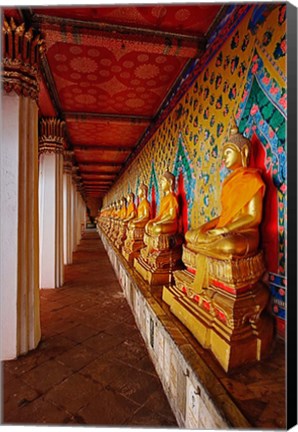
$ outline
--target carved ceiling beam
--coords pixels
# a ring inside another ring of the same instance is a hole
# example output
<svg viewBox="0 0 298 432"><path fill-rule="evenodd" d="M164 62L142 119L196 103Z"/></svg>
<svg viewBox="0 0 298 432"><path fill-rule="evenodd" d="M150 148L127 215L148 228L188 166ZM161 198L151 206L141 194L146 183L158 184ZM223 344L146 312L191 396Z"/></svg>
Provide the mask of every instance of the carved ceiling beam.
<svg viewBox="0 0 298 432"><path fill-rule="evenodd" d="M66 121L95 120L100 120L120 123L118 122L125 123L144 124L145 127L150 122L152 118L147 116L125 115L118 114L116 115L112 114L100 113L96 113L74 112L68 112L64 112L64 117Z"/></svg>
<svg viewBox="0 0 298 432"><path fill-rule="evenodd" d="M81 162L79 163L80 167L89 166L94 166L101 167L105 166L110 167L116 167L121 168L123 165L123 163L107 162L87 161L89 162Z"/></svg>
<svg viewBox="0 0 298 432"><path fill-rule="evenodd" d="M95 23L63 18L38 15L33 15L32 20L33 24L47 35L47 45L49 49L55 43L59 42L100 47L112 46L117 50L125 52L125 50L132 50L142 52L146 51L155 54L175 56L185 58L193 58L198 57L205 47L207 40L204 36L191 36L183 34L150 30L142 28L132 28L124 26L102 23Z"/></svg>
<svg viewBox="0 0 298 432"><path fill-rule="evenodd" d="M96 171L86 171L81 173L82 177L93 176L97 176L112 177L116 177L117 175L118 174L114 172Z"/></svg>
<svg viewBox="0 0 298 432"><path fill-rule="evenodd" d="M94 145L74 145L74 151L101 151L108 152L112 151L117 152L126 152L130 153L132 149L132 147L120 147L105 145L98 145L100 146Z"/></svg>
<svg viewBox="0 0 298 432"><path fill-rule="evenodd" d="M2 29L2 65L1 72L4 90L9 93L13 90L19 95L28 96L35 100L38 100L39 88L38 80L39 74L39 64L45 53L45 42L37 32L31 26L27 31L24 23L17 26L12 17L9 21L4 17Z"/></svg>

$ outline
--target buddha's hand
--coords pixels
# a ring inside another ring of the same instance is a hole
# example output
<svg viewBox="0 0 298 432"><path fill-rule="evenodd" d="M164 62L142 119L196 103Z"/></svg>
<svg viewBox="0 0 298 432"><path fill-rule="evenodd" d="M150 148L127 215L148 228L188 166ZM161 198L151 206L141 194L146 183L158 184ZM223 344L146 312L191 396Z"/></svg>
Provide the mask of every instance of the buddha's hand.
<svg viewBox="0 0 298 432"><path fill-rule="evenodd" d="M228 232L227 228L223 227L224 228L218 228L212 229L207 232L207 235L210 236L214 237L223 235L227 233Z"/></svg>

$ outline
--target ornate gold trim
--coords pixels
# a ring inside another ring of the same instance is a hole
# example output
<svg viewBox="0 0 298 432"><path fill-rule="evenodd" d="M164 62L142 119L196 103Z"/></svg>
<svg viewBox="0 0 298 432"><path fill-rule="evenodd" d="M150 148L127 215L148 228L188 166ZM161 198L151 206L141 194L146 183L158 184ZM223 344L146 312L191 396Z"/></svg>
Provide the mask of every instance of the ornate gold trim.
<svg viewBox="0 0 298 432"><path fill-rule="evenodd" d="M51 153L64 154L64 146L65 140L64 136L65 122L53 117L54 118L42 118L40 122L39 152L39 154L44 153Z"/></svg>
<svg viewBox="0 0 298 432"><path fill-rule="evenodd" d="M19 95L28 96L35 100L38 100L39 86L38 82L39 70L39 63L41 58L45 52L45 41L40 38L40 34L34 34L35 31L31 28L25 32L25 24L16 25L13 18L10 19L10 23L4 18L2 30L2 45L3 49L2 68L1 72L4 90L9 93L13 90Z"/></svg>

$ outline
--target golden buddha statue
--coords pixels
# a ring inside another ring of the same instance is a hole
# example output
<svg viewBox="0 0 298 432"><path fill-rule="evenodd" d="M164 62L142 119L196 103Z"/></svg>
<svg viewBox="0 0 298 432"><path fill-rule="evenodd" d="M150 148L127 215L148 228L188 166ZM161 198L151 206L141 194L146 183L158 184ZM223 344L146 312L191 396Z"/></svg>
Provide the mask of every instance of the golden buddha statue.
<svg viewBox="0 0 298 432"><path fill-rule="evenodd" d="M145 226L150 218L150 205L147 196L148 192L148 188L143 182L138 189L138 196L140 201L137 210L137 216L133 218L128 222L127 231L127 236L123 246L122 253L125 258L128 262L132 263L134 259L138 256L140 249L145 246L143 239Z"/></svg>
<svg viewBox="0 0 298 432"><path fill-rule="evenodd" d="M111 241L115 242L117 240L119 232L121 221L125 219L126 218L127 210L126 203L126 199L127 198L123 197L119 200L118 205L118 214L114 224L113 231L110 237Z"/></svg>
<svg viewBox="0 0 298 432"><path fill-rule="evenodd" d="M258 360L268 353L272 337L272 320L266 314L265 310L269 297L268 289L262 280L265 270L264 258L260 245L259 228L262 218L262 204L265 191L265 185L258 170L248 167L251 145L250 141L240 134L235 124L231 130L229 137L223 148L223 157L226 167L232 171L225 180L222 187L220 216L192 230L186 232L182 258L187 269L174 272L175 285L163 288L163 300L170 305L172 312L185 324L204 347L210 348L226 371L250 361Z"/></svg>
<svg viewBox="0 0 298 432"><path fill-rule="evenodd" d="M173 174L168 171L161 177L161 188L164 195L161 201L158 215L154 218L148 221L145 227L144 242L146 246L140 252L140 256L134 260L134 265L137 271L152 285L158 285L164 283L169 280L171 272L179 267L181 256L182 237L179 233L179 209L177 197L174 192L175 178Z"/></svg>
<svg viewBox="0 0 298 432"><path fill-rule="evenodd" d="M115 227L117 222L116 222L119 218L119 214L120 208L119 210L120 205L120 201L116 200L118 201L114 201L112 205L112 209L111 213L110 220L109 228L106 234L110 238L114 231L114 227Z"/></svg>
<svg viewBox="0 0 298 432"><path fill-rule="evenodd" d="M124 218L121 217L121 219L119 223L119 230L117 239L115 244L118 249L120 249L121 248L126 237L127 226L130 220L132 220L136 215L136 207L134 201L135 197L133 192L132 194L132 192L127 195L126 200L127 207L125 207L126 213Z"/></svg>

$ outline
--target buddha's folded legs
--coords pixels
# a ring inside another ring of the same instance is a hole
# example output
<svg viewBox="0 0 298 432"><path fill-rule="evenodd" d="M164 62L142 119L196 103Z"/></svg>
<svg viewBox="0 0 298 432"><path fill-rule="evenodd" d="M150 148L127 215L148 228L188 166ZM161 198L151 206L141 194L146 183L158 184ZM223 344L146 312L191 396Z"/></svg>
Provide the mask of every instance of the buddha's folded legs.
<svg viewBox="0 0 298 432"><path fill-rule="evenodd" d="M245 231L225 234L218 236L214 239L210 238L210 242L198 243L188 243L187 247L191 250L202 254L208 256L215 258L224 259L224 258L229 259L235 257L244 257L251 254L257 250L259 242L259 236L258 231L252 229Z"/></svg>

